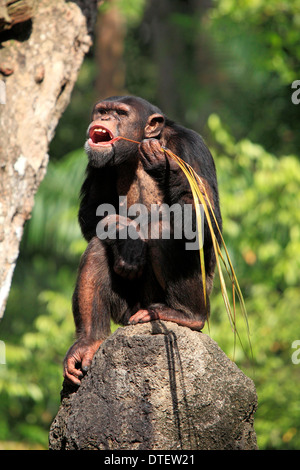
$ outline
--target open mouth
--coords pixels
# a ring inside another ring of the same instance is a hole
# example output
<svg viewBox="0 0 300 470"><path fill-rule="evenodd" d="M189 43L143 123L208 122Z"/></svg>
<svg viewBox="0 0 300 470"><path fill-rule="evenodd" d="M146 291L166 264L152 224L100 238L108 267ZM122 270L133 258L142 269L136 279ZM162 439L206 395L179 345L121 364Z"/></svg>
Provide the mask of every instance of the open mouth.
<svg viewBox="0 0 300 470"><path fill-rule="evenodd" d="M113 144L117 139L118 141L118 137L114 138L113 134L107 129L102 126L96 125L92 127L91 127L89 131L89 139L88 141L90 145L95 146L109 145Z"/></svg>

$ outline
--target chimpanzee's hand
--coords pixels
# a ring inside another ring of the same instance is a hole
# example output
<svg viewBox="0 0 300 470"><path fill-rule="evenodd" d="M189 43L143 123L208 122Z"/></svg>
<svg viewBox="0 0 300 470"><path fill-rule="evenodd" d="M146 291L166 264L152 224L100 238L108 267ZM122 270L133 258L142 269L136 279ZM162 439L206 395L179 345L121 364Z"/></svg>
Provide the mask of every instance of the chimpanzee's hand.
<svg viewBox="0 0 300 470"><path fill-rule="evenodd" d="M131 280L141 276L146 260L146 243L139 226L135 220L116 214L106 216L101 222L101 225L105 228L106 232L110 234L106 240L102 240L110 246L113 254L114 262L113 268L116 273L122 277ZM148 214L144 222L148 224Z"/></svg>
<svg viewBox="0 0 300 470"><path fill-rule="evenodd" d="M146 260L146 243L139 238L135 240L130 239L126 240L119 241L113 246L114 260L114 271L122 277L130 280L138 278L142 275Z"/></svg>
<svg viewBox="0 0 300 470"><path fill-rule="evenodd" d="M168 168L173 171L180 171L180 167L167 153L160 144L159 140L151 138L152 139L145 139L140 143L139 147L139 151L141 158L145 171L150 173L155 170L164 169Z"/></svg>
<svg viewBox="0 0 300 470"><path fill-rule="evenodd" d="M84 374L89 368L91 364L93 358L102 341L102 340L88 342L86 341L78 340L71 346L66 355L64 361L64 378L76 385L80 385L80 380Z"/></svg>

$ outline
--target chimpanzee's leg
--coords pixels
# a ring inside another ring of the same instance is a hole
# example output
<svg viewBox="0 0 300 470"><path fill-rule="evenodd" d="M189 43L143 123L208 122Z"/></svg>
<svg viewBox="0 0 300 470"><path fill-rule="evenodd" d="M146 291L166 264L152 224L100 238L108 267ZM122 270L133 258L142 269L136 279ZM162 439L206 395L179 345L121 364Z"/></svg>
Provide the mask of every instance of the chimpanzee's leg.
<svg viewBox="0 0 300 470"><path fill-rule="evenodd" d="M64 362L64 376L69 380L76 384L80 383L80 379L83 375L82 371L86 371L91 363L93 357L103 340L110 334L110 327L111 315L114 317L121 317L128 307L126 300L119 295L116 289L112 290L113 276L117 275L111 271L108 250L96 236L90 241L86 250L81 259L75 291L73 297L73 310L77 340L69 350L66 355Z"/></svg>
<svg viewBox="0 0 300 470"><path fill-rule="evenodd" d="M158 281L164 292L164 302L154 302L146 307L139 310L130 318L129 323L134 324L159 319L173 321L183 326L187 326L198 331L202 329L209 314L210 305L208 296L212 286L213 274L207 272L207 289L206 304L205 304L199 259L199 252L185 251L183 240L151 240L149 244L149 249L151 256L151 261L153 270Z"/></svg>

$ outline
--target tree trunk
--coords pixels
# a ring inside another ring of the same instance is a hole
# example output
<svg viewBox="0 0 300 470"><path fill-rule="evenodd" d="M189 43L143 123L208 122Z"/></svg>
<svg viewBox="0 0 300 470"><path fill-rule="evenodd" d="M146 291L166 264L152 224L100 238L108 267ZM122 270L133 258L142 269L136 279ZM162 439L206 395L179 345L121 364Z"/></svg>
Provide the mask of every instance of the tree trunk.
<svg viewBox="0 0 300 470"><path fill-rule="evenodd" d="M75 1L53 0L0 0L0 186L0 319L3 315L19 250L25 221L29 218L33 207L35 193L46 172L48 160L48 147L59 119L69 102L71 93L84 57L92 42L91 34L97 9L97 0L79 0Z"/></svg>
<svg viewBox="0 0 300 470"><path fill-rule="evenodd" d="M106 0L106 10L98 18L96 29L96 37L97 45L95 55L98 71L96 83L96 87L98 94L100 100L110 96L121 95L125 93L125 65L123 60L124 52L124 42L126 31L126 25L116 0Z"/></svg>

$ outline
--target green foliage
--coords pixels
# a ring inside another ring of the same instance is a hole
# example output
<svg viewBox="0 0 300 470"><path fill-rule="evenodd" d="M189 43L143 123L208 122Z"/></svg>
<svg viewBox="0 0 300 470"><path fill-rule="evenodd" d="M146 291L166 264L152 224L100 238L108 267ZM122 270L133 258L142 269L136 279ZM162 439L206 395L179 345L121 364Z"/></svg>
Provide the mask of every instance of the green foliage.
<svg viewBox="0 0 300 470"><path fill-rule="evenodd" d="M72 256L80 251L83 252L84 242L78 243L81 238L80 229L77 220L77 216L79 200L79 192L83 179L87 162L87 158L83 150L80 149L71 153L58 163L56 165L51 162L46 177L42 183L36 200L32 219L26 228L22 247L27 254L38 251L47 252L53 252L56 256L61 255L67 257Z"/></svg>
<svg viewBox="0 0 300 470"><path fill-rule="evenodd" d="M215 7L212 11L213 18L219 22L226 22L227 27L234 26L233 35L240 33L240 28L245 28L248 32L252 31L252 37L254 32L258 43L263 46L262 55L260 58L256 52L255 56L260 62L260 66L265 68L272 72L277 72L283 82L289 85L294 80L298 78L297 73L297 69L300 58L300 53L298 45L298 36L297 32L300 22L300 0L294 0L286 1L278 0L274 0L267 2L263 0L250 0L244 1L222 0L220 1L215 1ZM244 35L239 34L241 38Z"/></svg>
<svg viewBox="0 0 300 470"><path fill-rule="evenodd" d="M209 10L204 27L210 38L212 56L216 64L215 77L212 81L213 91L209 85L210 101L215 110L221 117L223 122L229 122L235 136L239 139L246 137L255 142L259 142L263 147L276 154L284 155L297 152L300 143L298 129L299 111L291 102L291 83L298 78L300 55L298 44L298 33L300 17L300 0L287 1L275 0L267 2L263 0L248 1L216 0L213 8Z"/></svg>
<svg viewBox="0 0 300 470"><path fill-rule="evenodd" d="M300 445L300 408L298 404L298 393L300 382L300 366L292 363L292 342L300 338L300 327L297 313L300 308L299 286L300 282L300 214L299 210L300 204L299 186L300 182L300 161L293 155L277 158L249 140L235 141L222 125L218 116L211 115L208 123L215 145L214 153L217 166L224 226L224 238L235 268L246 303L250 324L254 361L251 366L246 360L237 342L235 357L238 364L254 381L257 388L259 405L255 425L260 448L297 449ZM232 357L234 340L224 310L217 282L212 300L212 315L210 323L210 334L228 354ZM248 345L242 322L239 322L244 344Z"/></svg>
<svg viewBox="0 0 300 470"><path fill-rule="evenodd" d="M6 341L6 366L0 366L0 391L1 395L0 410L1 425L0 430L0 440L19 440L47 446L49 425L59 405L59 391L62 381L62 359L72 340L73 328L70 307L70 297L57 292L45 291L40 294L39 298L40 310L44 311L38 315L26 333L21 336L18 345L12 341Z"/></svg>
<svg viewBox="0 0 300 470"><path fill-rule="evenodd" d="M268 151L276 155L297 154L300 144L300 135L298 131L299 114L298 109L291 101L291 83L298 78L300 54L298 46L298 35L300 12L300 0L285 1L275 0L268 2L261 0L251 1L215 0L211 9L198 2L187 1L184 6L180 1L166 2L164 20L151 9L151 2L147 2L144 16L139 23L130 24L125 41L126 85L129 92L140 95L162 107L170 117L196 129L203 129L209 115L213 112L219 115L223 122L229 123L232 134L238 140L247 138L262 145ZM153 28L154 23L160 27Z"/></svg>

